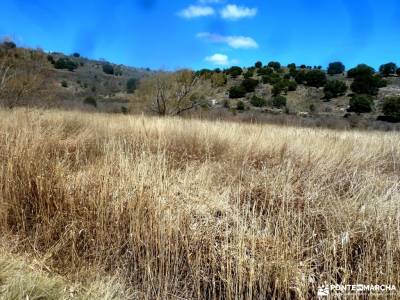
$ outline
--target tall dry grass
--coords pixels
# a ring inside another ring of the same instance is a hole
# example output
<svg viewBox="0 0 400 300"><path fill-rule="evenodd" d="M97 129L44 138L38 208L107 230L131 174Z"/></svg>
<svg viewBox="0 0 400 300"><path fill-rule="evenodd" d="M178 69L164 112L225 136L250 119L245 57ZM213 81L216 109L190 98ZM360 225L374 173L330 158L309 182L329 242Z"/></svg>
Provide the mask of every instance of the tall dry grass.
<svg viewBox="0 0 400 300"><path fill-rule="evenodd" d="M92 270L111 276L117 275L132 292L132 298L145 299L239 299L292 298L305 299L315 296L317 286L322 283L391 283L400 288L400 217L399 213L400 187L400 137L398 133L352 132L200 121L165 118L136 117L55 111L26 110L0 111L0 228L2 237L12 241L15 251L32 253L56 273L77 280Z"/></svg>

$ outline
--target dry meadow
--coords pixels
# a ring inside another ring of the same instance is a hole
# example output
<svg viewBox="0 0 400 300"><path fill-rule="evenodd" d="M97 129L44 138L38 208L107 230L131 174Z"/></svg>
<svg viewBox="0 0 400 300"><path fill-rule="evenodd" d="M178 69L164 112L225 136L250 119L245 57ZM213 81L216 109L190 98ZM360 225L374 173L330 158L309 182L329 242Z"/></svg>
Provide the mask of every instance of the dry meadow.
<svg viewBox="0 0 400 300"><path fill-rule="evenodd" d="M315 296L319 284L326 283L368 283L393 284L400 288L400 134L395 132L339 131L281 126L134 116L26 109L0 110L0 230L1 234L0 261L0 298L9 299L119 299L307 299Z"/></svg>

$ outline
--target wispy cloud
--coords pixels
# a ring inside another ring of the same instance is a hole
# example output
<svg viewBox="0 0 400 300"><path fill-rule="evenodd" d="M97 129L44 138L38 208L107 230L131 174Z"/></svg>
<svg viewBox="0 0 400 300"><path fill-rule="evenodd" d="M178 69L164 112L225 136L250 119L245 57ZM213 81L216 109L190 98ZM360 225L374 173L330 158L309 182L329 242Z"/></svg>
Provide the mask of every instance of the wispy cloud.
<svg viewBox="0 0 400 300"><path fill-rule="evenodd" d="M246 49L257 48L259 47L257 43L254 39L250 37L240 36L225 36L217 34L207 33L209 32L205 32L201 33L198 33L196 37L207 40L214 43L222 43L226 44L235 49Z"/></svg>
<svg viewBox="0 0 400 300"><path fill-rule="evenodd" d="M251 8L240 6L238 6L234 4L228 4L220 11L221 17L228 20L234 20L232 21L238 20L244 18L251 18L256 16L257 12L257 8Z"/></svg>
<svg viewBox="0 0 400 300"><path fill-rule="evenodd" d="M215 14L215 11L213 7L209 6L196 5L192 5L182 10L178 13L178 15L184 18L189 19L201 17L210 16Z"/></svg>
<svg viewBox="0 0 400 300"><path fill-rule="evenodd" d="M206 61L218 66L226 66L230 64L229 57L226 55L218 53L215 54L211 56L206 57L205 60Z"/></svg>

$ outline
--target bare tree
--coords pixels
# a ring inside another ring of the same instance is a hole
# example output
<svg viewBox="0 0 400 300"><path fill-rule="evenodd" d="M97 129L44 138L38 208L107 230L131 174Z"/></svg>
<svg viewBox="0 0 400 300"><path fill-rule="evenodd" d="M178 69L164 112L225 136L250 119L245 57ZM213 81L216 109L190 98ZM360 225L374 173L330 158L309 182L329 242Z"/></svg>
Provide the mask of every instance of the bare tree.
<svg viewBox="0 0 400 300"><path fill-rule="evenodd" d="M141 80L138 88L135 93L133 101L141 101L149 104L152 111L162 116L169 115L179 115L186 111L190 110L199 105L201 100L206 96L209 89L208 85L209 83L203 80L192 71L190 70L181 70L173 73L165 72L158 73L155 75Z"/></svg>

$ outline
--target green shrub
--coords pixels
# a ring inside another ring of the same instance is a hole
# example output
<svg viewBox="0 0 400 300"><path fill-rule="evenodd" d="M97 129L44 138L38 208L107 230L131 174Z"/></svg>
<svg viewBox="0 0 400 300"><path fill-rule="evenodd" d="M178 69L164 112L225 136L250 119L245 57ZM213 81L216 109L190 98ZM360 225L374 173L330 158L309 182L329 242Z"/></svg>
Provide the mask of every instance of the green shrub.
<svg viewBox="0 0 400 300"><path fill-rule="evenodd" d="M268 67L263 67L265 68L261 68L257 70L257 75L262 76L266 76L270 75L274 73L274 70L273 69Z"/></svg>
<svg viewBox="0 0 400 300"><path fill-rule="evenodd" d="M242 111L245 109L245 105L243 101L238 101L236 107L237 110Z"/></svg>
<svg viewBox="0 0 400 300"><path fill-rule="evenodd" d="M278 95L280 96L273 97L272 99L272 103L273 107L280 108L285 107L287 103L287 101L286 97L282 96Z"/></svg>
<svg viewBox="0 0 400 300"><path fill-rule="evenodd" d="M136 90L137 84L137 79L135 78L131 78L127 80L126 87L127 93L132 94Z"/></svg>
<svg viewBox="0 0 400 300"><path fill-rule="evenodd" d="M296 69L296 64L295 63L291 63L287 65L287 68L290 69Z"/></svg>
<svg viewBox="0 0 400 300"><path fill-rule="evenodd" d="M266 105L266 100L255 95L254 94L250 101L251 104L256 107L262 107Z"/></svg>
<svg viewBox="0 0 400 300"><path fill-rule="evenodd" d="M389 97L384 100L384 101L382 109L383 113L386 117L389 117L392 121L399 122L400 122L400 97Z"/></svg>
<svg viewBox="0 0 400 300"><path fill-rule="evenodd" d="M47 55L47 59L50 63L54 65L55 63L54 57L51 55Z"/></svg>
<svg viewBox="0 0 400 300"><path fill-rule="evenodd" d="M326 75L325 72L315 69L317 70L312 70L306 73L305 75L305 79L307 86L316 87L320 87L324 86L327 81Z"/></svg>
<svg viewBox="0 0 400 300"><path fill-rule="evenodd" d="M369 95L354 95L350 100L350 106L348 110L349 112L364 113L368 113L372 111L373 107L373 98Z"/></svg>
<svg viewBox="0 0 400 300"><path fill-rule="evenodd" d="M65 88L69 87L68 86L68 82L64 80L61 82L61 86Z"/></svg>
<svg viewBox="0 0 400 300"><path fill-rule="evenodd" d="M353 84L352 82L351 86L351 90L355 93L360 94L377 95L379 90L379 88L386 86L387 82L386 81L382 79L380 75L359 75L354 78Z"/></svg>
<svg viewBox="0 0 400 300"><path fill-rule="evenodd" d="M396 74L397 66L395 63L391 62L391 63L384 64L380 66L379 70L381 75L385 77Z"/></svg>
<svg viewBox="0 0 400 300"><path fill-rule="evenodd" d="M105 74L112 75L114 74L114 67L109 63L105 63L104 65L103 63L102 69Z"/></svg>
<svg viewBox="0 0 400 300"><path fill-rule="evenodd" d="M234 86L229 89L229 98L231 98L233 99L245 97L246 93L246 90L244 86L240 85L241 86Z"/></svg>
<svg viewBox="0 0 400 300"><path fill-rule="evenodd" d="M399 77L400 75L400 69L399 67L396 71L396 73Z"/></svg>
<svg viewBox="0 0 400 300"><path fill-rule="evenodd" d="M247 79L248 79L254 76L254 69L248 69L246 73L244 73L244 78Z"/></svg>
<svg viewBox="0 0 400 300"><path fill-rule="evenodd" d="M280 81L281 81L281 79L280 75L276 73L273 73L269 75L264 75L262 78L263 83L268 84L274 85L275 84Z"/></svg>
<svg viewBox="0 0 400 300"><path fill-rule="evenodd" d="M66 69L72 72L73 71L78 68L78 64L74 62L68 58L60 58L54 63L54 67L57 69Z"/></svg>
<svg viewBox="0 0 400 300"><path fill-rule="evenodd" d="M305 70L300 70L300 72L299 70L295 76L295 80L297 84L303 84L306 80L306 74L307 74Z"/></svg>
<svg viewBox="0 0 400 300"><path fill-rule="evenodd" d="M249 78L251 79L246 79L242 81L241 85L243 86L247 93L252 92L254 92L255 88L259 83L259 81L255 79L253 79Z"/></svg>
<svg viewBox="0 0 400 300"><path fill-rule="evenodd" d="M297 89L297 84L296 82L291 80L289 80L285 81L285 82L287 86L288 91L296 91Z"/></svg>
<svg viewBox="0 0 400 300"><path fill-rule="evenodd" d="M354 68L350 69L347 74L348 77L351 78L355 78L361 76L371 76L375 74L375 69L365 64L360 64Z"/></svg>
<svg viewBox="0 0 400 300"><path fill-rule="evenodd" d="M257 68L262 68L262 62L261 61L257 61L254 66Z"/></svg>
<svg viewBox="0 0 400 300"><path fill-rule="evenodd" d="M272 62L269 62L267 66L275 70L275 71L279 71L281 69L281 65L280 63L275 61L270 61Z"/></svg>
<svg viewBox="0 0 400 300"><path fill-rule="evenodd" d="M73 52L73 57L78 58L80 57L80 54L76 52L74 54Z"/></svg>
<svg viewBox="0 0 400 300"><path fill-rule="evenodd" d="M243 72L242 68L238 66L232 66L231 68L227 70L227 73L233 78L235 78L241 75Z"/></svg>
<svg viewBox="0 0 400 300"><path fill-rule="evenodd" d="M287 86L284 80L281 80L277 82L273 85L272 91L272 95L274 96L277 96L281 94L283 92L287 93Z"/></svg>
<svg viewBox="0 0 400 300"><path fill-rule="evenodd" d="M91 97L87 97L87 99L86 97L83 103L86 105L90 105L94 107L97 107L97 102L95 98Z"/></svg>
<svg viewBox="0 0 400 300"><path fill-rule="evenodd" d="M328 99L337 98L335 97L341 96L345 94L347 90L347 86L345 82L337 80L331 80L327 82L324 88L325 98Z"/></svg>
<svg viewBox="0 0 400 300"><path fill-rule="evenodd" d="M334 63L330 63L328 67L327 73L330 75L340 74L344 73L345 69L345 67L343 63L341 62L332 62Z"/></svg>

